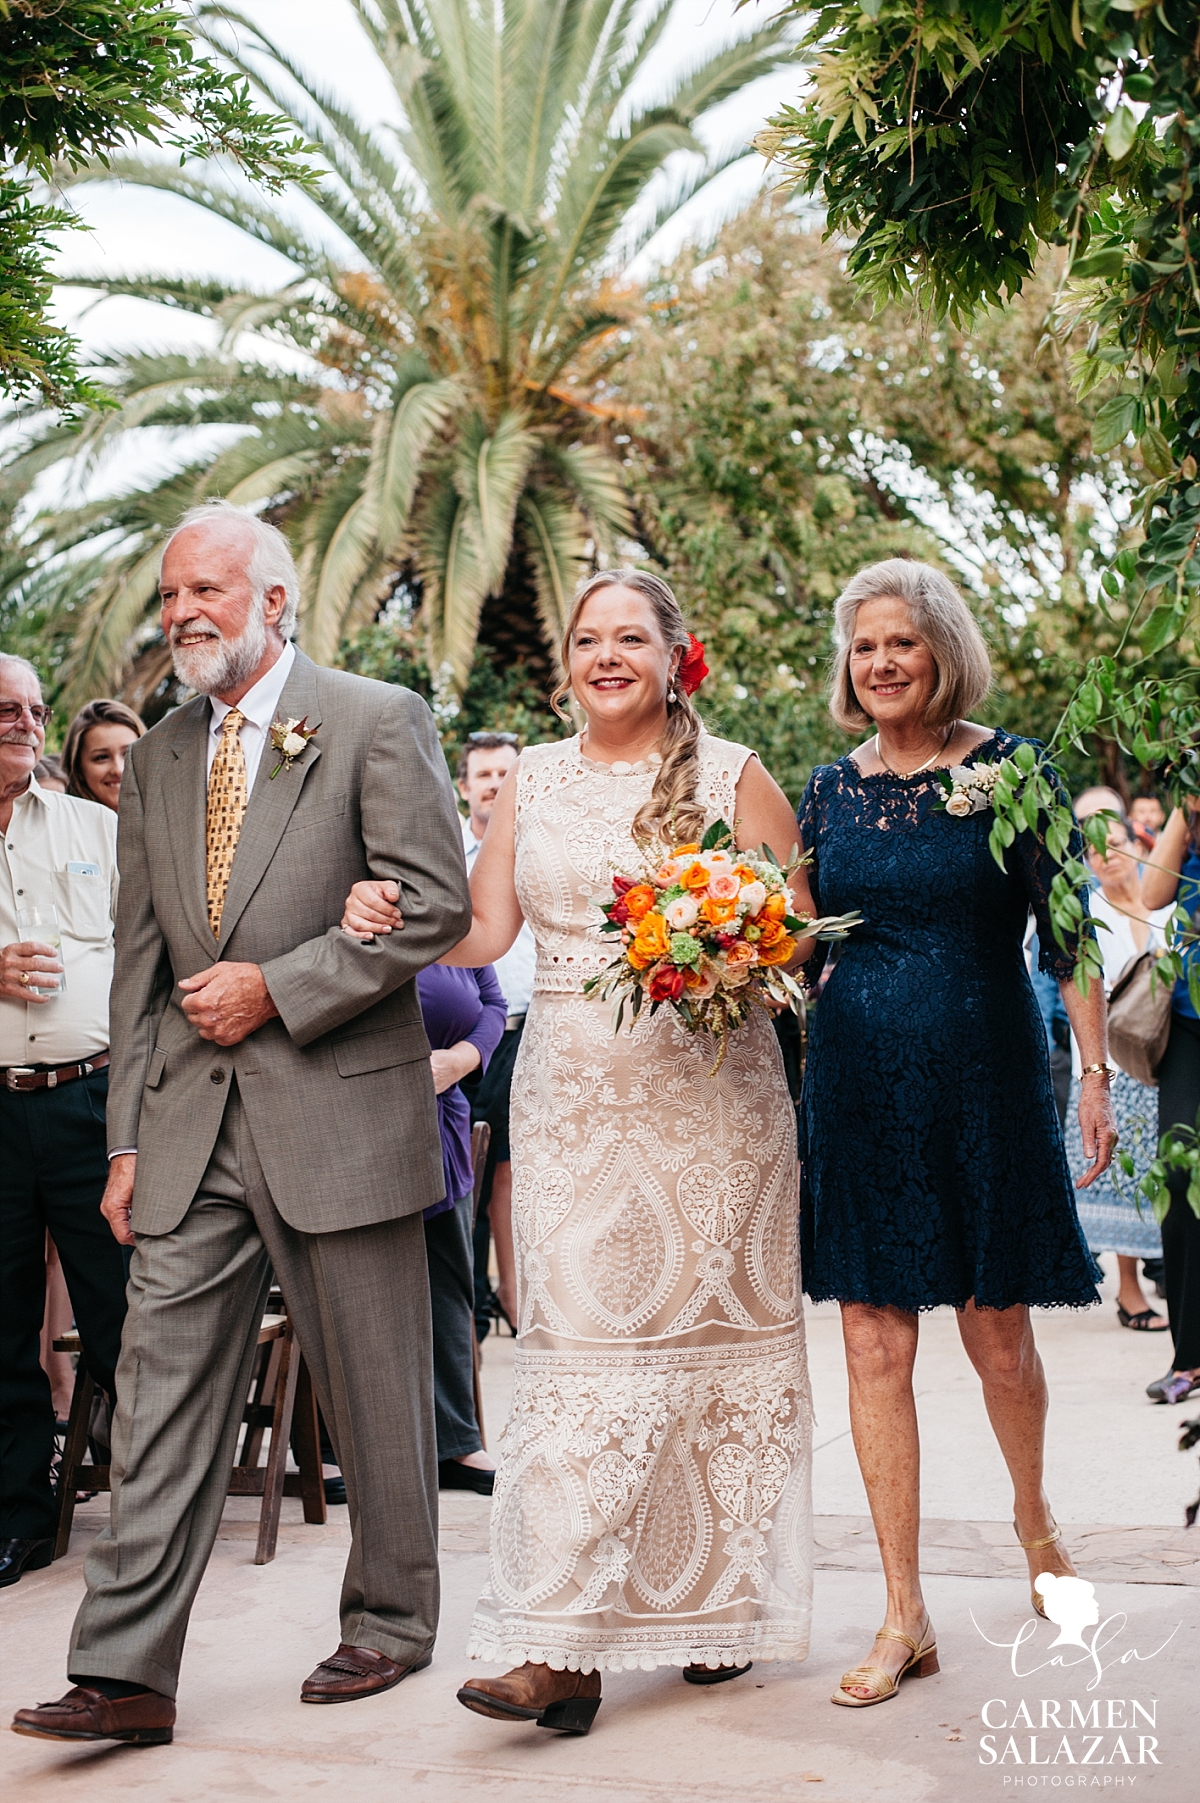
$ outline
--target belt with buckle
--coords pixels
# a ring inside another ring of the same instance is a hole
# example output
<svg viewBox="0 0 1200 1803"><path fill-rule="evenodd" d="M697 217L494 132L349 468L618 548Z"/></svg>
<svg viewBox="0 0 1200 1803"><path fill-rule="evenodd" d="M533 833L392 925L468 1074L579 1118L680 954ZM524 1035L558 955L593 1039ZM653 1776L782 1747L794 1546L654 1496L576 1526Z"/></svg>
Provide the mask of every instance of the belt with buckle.
<svg viewBox="0 0 1200 1803"><path fill-rule="evenodd" d="M506 1017L505 1028L505 1032L511 1032L516 1030L523 1025L527 1015L523 1012L518 1014L510 1014Z"/></svg>
<svg viewBox="0 0 1200 1803"><path fill-rule="evenodd" d="M63 1083L87 1076L108 1066L110 1062L109 1052L105 1052L85 1061L57 1067L17 1066L4 1069L5 1084L8 1090L21 1093L42 1089L54 1089Z"/></svg>

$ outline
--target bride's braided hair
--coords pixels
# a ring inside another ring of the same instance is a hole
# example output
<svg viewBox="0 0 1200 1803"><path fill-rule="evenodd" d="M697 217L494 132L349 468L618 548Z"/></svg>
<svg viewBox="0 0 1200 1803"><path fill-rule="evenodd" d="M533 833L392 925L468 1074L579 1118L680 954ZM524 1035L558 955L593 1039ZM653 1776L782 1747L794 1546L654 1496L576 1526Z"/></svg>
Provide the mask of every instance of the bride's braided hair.
<svg viewBox="0 0 1200 1803"><path fill-rule="evenodd" d="M701 837L707 820L696 798L699 770L698 743L703 724L690 698L676 682L673 699L667 700L667 721L661 742L662 761L650 797L635 817L632 828L634 839L643 844L659 839L677 844ZM604 570L586 579L576 593L560 645L562 678L550 697L552 705L561 718L570 717L564 703L570 692L570 661L572 642L584 605L599 588L625 587L648 599L667 649L689 650L690 636L676 597L667 583L652 573L631 567Z"/></svg>

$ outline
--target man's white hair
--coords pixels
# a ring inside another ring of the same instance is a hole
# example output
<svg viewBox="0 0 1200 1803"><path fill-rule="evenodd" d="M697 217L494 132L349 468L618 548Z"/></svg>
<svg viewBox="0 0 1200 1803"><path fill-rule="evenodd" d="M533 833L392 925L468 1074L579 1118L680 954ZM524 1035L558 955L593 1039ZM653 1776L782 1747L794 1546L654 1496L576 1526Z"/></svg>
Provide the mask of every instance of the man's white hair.
<svg viewBox="0 0 1200 1803"><path fill-rule="evenodd" d="M27 659L19 655L0 651L0 670L7 665L14 665L33 675L38 682L40 690L41 681L40 675L34 664Z"/></svg>
<svg viewBox="0 0 1200 1803"><path fill-rule="evenodd" d="M295 632L300 592L299 579L288 541L280 530L249 511L222 499L215 499L188 509L163 544L163 557L173 540L182 530L198 526L227 530L232 523L252 537L252 548L247 574L257 600L262 603L269 588L280 585L285 591L284 608L276 624L284 639L291 638Z"/></svg>

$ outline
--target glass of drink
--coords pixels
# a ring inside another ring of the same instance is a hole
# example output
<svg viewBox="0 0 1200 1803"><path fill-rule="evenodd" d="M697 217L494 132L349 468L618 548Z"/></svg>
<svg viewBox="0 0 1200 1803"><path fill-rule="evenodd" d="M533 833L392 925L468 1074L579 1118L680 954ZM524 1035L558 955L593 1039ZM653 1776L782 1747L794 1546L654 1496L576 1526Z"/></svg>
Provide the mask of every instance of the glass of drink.
<svg viewBox="0 0 1200 1803"><path fill-rule="evenodd" d="M40 903L17 909L18 931L23 942L34 942L52 949L59 962L63 963L61 944L61 932L57 910L52 903ZM47 999L61 995L65 989L65 969L56 975L45 971L30 973L29 988Z"/></svg>

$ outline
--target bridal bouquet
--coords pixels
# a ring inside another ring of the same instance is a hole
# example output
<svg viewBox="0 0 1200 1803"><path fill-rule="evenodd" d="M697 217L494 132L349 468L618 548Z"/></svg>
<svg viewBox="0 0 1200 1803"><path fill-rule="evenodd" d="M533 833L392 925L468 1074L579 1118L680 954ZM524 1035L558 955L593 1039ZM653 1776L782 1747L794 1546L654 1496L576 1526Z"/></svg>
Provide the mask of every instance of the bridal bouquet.
<svg viewBox="0 0 1200 1803"><path fill-rule="evenodd" d="M765 845L753 854L733 850L730 828L721 820L710 826L701 843L677 846L659 868L640 875L614 874L611 895L594 900L606 918L599 931L621 947L607 968L585 985L585 993L618 998L613 1031L622 1027L627 1001L634 1021L648 1000L652 1014L665 1002L673 1007L689 1031L707 1030L718 1043L718 1055L710 1075L715 1075L725 1058L729 1037L755 1009L771 1000L797 1009L803 1005L803 989L784 968L795 951L797 937L838 940L861 920L857 913L818 919L794 917L786 883L802 859L781 868Z"/></svg>

